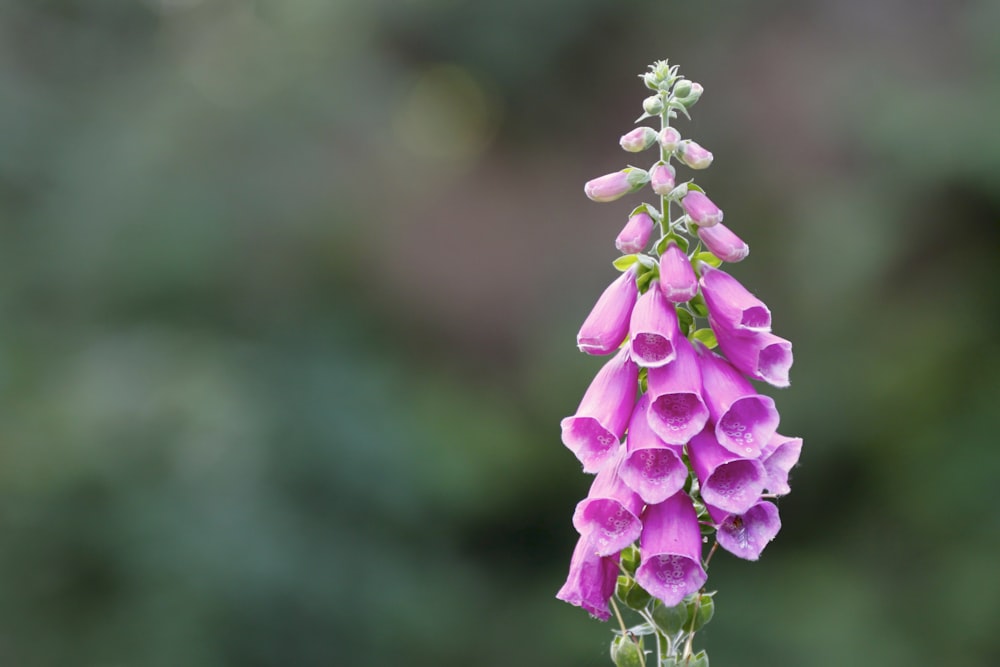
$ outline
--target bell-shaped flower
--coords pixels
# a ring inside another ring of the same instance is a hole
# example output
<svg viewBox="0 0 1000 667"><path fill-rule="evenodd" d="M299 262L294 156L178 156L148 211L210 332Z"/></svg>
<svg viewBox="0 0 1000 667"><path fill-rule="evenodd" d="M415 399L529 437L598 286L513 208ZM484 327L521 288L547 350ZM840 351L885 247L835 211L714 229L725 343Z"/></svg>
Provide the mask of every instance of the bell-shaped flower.
<svg viewBox="0 0 1000 667"><path fill-rule="evenodd" d="M573 525L581 535L590 535L592 544L598 555L606 556L618 553L639 538L642 526L639 517L644 503L637 493L630 488L619 476L619 467L626 448L622 445L617 452L596 475L587 497L578 504L573 516Z"/></svg>
<svg viewBox="0 0 1000 667"><path fill-rule="evenodd" d="M677 150L681 141L681 135L674 127L666 127L659 132L658 140L661 147L667 154L671 154Z"/></svg>
<svg viewBox="0 0 1000 667"><path fill-rule="evenodd" d="M647 414L650 403L650 394L647 392L642 395L636 405L629 423L626 439L626 454L619 469L619 475L626 484L637 493L645 503L654 504L662 502L682 489L687 479L687 468L682 460L683 445L668 445L653 432L648 423Z"/></svg>
<svg viewBox="0 0 1000 667"><path fill-rule="evenodd" d="M721 446L713 433L713 429L709 426L688 442L688 452L691 463L699 482L701 496L706 503L731 513L741 513L746 511L759 500L765 486L766 476L764 466L756 459L744 458Z"/></svg>
<svg viewBox="0 0 1000 667"><path fill-rule="evenodd" d="M672 166L661 162L655 165L650 171L651 187L654 192L659 195L667 195L675 188L675 171Z"/></svg>
<svg viewBox="0 0 1000 667"><path fill-rule="evenodd" d="M617 237L615 243L617 249L621 252L627 254L640 252L646 248L653 232L655 224L651 216L643 210L631 216Z"/></svg>
<svg viewBox="0 0 1000 667"><path fill-rule="evenodd" d="M734 263L741 261L749 255L749 246L727 227L720 223L710 227L698 226L697 233L699 238L714 255L725 262Z"/></svg>
<svg viewBox="0 0 1000 667"><path fill-rule="evenodd" d="M673 303L680 303L690 301L698 292L698 282L688 257L675 243L671 241L661 257L659 264L659 282L660 288L667 300Z"/></svg>
<svg viewBox="0 0 1000 667"><path fill-rule="evenodd" d="M711 165L713 158L713 154L709 151L693 141L688 140L680 143L678 157L684 164L693 169L704 169Z"/></svg>
<svg viewBox="0 0 1000 667"><path fill-rule="evenodd" d="M647 414L649 426L665 443L672 444L684 444L703 428L709 417L709 411L702 397L702 384L698 357L687 337L680 335L674 340L675 360L665 366L648 369L647 379L648 391L651 401Z"/></svg>
<svg viewBox="0 0 1000 667"><path fill-rule="evenodd" d="M590 355L602 355L611 353L618 348L628 334L629 324L632 311L638 297L638 290L636 284L637 266L633 265L609 285L599 298L578 332L577 343L580 350Z"/></svg>
<svg viewBox="0 0 1000 667"><path fill-rule="evenodd" d="M692 189L685 195L681 201L681 205L691 220L698 225L699 229L714 226L722 222L724 216L722 210L717 206L703 193Z"/></svg>
<svg viewBox="0 0 1000 667"><path fill-rule="evenodd" d="M578 541L571 559L569 573L566 581L556 595L556 598L584 609L594 617L606 621L610 616L609 601L614 592L618 574L618 556L599 556L596 551L589 536L582 536Z"/></svg>
<svg viewBox="0 0 1000 667"><path fill-rule="evenodd" d="M702 394L708 406L712 421L715 425L715 434L719 444L736 454L750 458L760 457L761 449L773 436L779 423L779 416L772 398L756 393L748 381L725 360L705 348L699 348L699 357L703 388Z"/></svg>
<svg viewBox="0 0 1000 667"><path fill-rule="evenodd" d="M649 181L649 174L644 170L631 167L611 173L588 181L585 185L585 193L587 197L596 202L611 202L639 189Z"/></svg>
<svg viewBox="0 0 1000 667"><path fill-rule="evenodd" d="M709 319L718 341L719 347L734 367L747 376L766 382L776 387L782 388L790 386L789 372L793 362L791 342L767 332L754 334L747 336L734 335L731 331L717 325L714 319Z"/></svg>
<svg viewBox="0 0 1000 667"><path fill-rule="evenodd" d="M647 506L642 516L643 528L640 543L641 563L635 572L635 579L640 586L667 606L678 605L685 596L698 591L708 578L701 564L702 539L698 519L690 497L681 490L661 503Z"/></svg>
<svg viewBox="0 0 1000 667"><path fill-rule="evenodd" d="M771 312L763 302L747 290L740 282L724 271L714 268L702 262L700 269L702 275L700 281L702 292L709 315L715 323L736 335L747 335L771 331Z"/></svg>
<svg viewBox="0 0 1000 667"><path fill-rule="evenodd" d="M651 147L657 140L658 132L652 128L648 127L637 127L620 138L620 146L625 150L629 152L641 152Z"/></svg>
<svg viewBox="0 0 1000 667"><path fill-rule="evenodd" d="M776 495L785 495L791 491L788 481L789 471L798 463L803 443L801 438L788 437L775 433L770 440L762 449L761 460L767 476L765 486L767 491Z"/></svg>
<svg viewBox="0 0 1000 667"><path fill-rule="evenodd" d="M673 341L680 337L677 315L674 305L668 302L654 280L643 295L638 300L632 312L629 329L631 353L631 359L640 366L650 368L663 366L674 360L675 356Z"/></svg>
<svg viewBox="0 0 1000 667"><path fill-rule="evenodd" d="M575 415L563 419L561 425L563 442L581 462L586 473L597 473L616 452L635 404L638 378L638 368L628 357L628 347L622 349L600 369L585 393Z"/></svg>
<svg viewBox="0 0 1000 667"><path fill-rule="evenodd" d="M707 508L710 515L717 525L716 540L723 549L742 559L753 561L758 560L763 550L774 538L780 530L781 524L777 507L772 503L761 500L743 513L726 513L707 504Z"/></svg>

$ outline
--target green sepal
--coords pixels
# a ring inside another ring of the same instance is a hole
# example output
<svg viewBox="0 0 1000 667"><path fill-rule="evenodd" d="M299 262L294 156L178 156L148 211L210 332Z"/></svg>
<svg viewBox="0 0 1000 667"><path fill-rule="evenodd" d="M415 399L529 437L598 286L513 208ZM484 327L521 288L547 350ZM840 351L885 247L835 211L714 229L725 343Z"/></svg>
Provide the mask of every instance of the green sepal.
<svg viewBox="0 0 1000 667"><path fill-rule="evenodd" d="M676 111L680 111L688 120L692 120L686 106L681 102L673 98L668 105L669 113L673 114L673 117L676 117Z"/></svg>
<svg viewBox="0 0 1000 667"><path fill-rule="evenodd" d="M689 243L687 239L676 234L670 233L661 238L657 243L656 247L657 253L661 256L664 254L670 242L676 243L683 253L687 254Z"/></svg>
<svg viewBox="0 0 1000 667"><path fill-rule="evenodd" d="M702 343L708 349L714 349L718 344L715 333L709 328L704 328L693 331L692 338Z"/></svg>
<svg viewBox="0 0 1000 667"><path fill-rule="evenodd" d="M671 636L675 635L690 623L690 615L687 607L683 602L677 605L668 607L662 604L658 604L652 613L652 619L664 635Z"/></svg>
<svg viewBox="0 0 1000 667"><path fill-rule="evenodd" d="M632 576L640 563L640 553L633 543L621 551L619 561L622 568Z"/></svg>
<svg viewBox="0 0 1000 667"><path fill-rule="evenodd" d="M641 368L638 380L638 382L640 393L644 393L648 391L648 375L646 372L646 368Z"/></svg>
<svg viewBox="0 0 1000 667"><path fill-rule="evenodd" d="M699 522L700 534L704 537L710 537L716 533L716 528L712 523Z"/></svg>
<svg viewBox="0 0 1000 667"><path fill-rule="evenodd" d="M680 329L685 336L689 335L694 325L694 316L685 308L677 308L677 312Z"/></svg>
<svg viewBox="0 0 1000 667"><path fill-rule="evenodd" d="M708 310L701 293L700 292L688 302L695 315L699 317L708 317Z"/></svg>
<svg viewBox="0 0 1000 667"><path fill-rule="evenodd" d="M627 254L629 255L624 255L617 258L612 262L613 266L618 270L623 272L627 270L638 261L638 256L635 254Z"/></svg>
<svg viewBox="0 0 1000 667"><path fill-rule="evenodd" d="M688 190L694 190L703 194L704 194L704 190L698 185L692 181L686 183Z"/></svg>
<svg viewBox="0 0 1000 667"><path fill-rule="evenodd" d="M640 293L645 293L647 290L650 282L657 277L656 271L647 271L639 276L637 279L637 287Z"/></svg>
<svg viewBox="0 0 1000 667"><path fill-rule="evenodd" d="M645 112L651 116L659 116L662 112L664 108L663 100L660 95L653 95L644 99L642 103Z"/></svg>
<svg viewBox="0 0 1000 667"><path fill-rule="evenodd" d="M639 253L635 255L637 261L641 266L647 270L653 270L657 265L655 258L652 257L643 253Z"/></svg>
<svg viewBox="0 0 1000 667"><path fill-rule="evenodd" d="M642 203L631 211L628 217L630 218L640 213L646 212L653 219L658 222L661 216L659 211L656 207L646 203Z"/></svg>
<svg viewBox="0 0 1000 667"><path fill-rule="evenodd" d="M626 593L622 601L630 608L636 610L644 609L651 599L651 595L636 582L633 580Z"/></svg>
<svg viewBox="0 0 1000 667"><path fill-rule="evenodd" d="M615 592L615 597L620 601L624 603L630 586L633 581L631 577L621 574L617 578Z"/></svg>
<svg viewBox="0 0 1000 667"><path fill-rule="evenodd" d="M673 95L678 98L683 98L689 96L691 93L692 87L692 83L690 80L682 78L676 82L673 88Z"/></svg>
<svg viewBox="0 0 1000 667"><path fill-rule="evenodd" d="M712 253L707 251L703 251L695 254L691 260L703 262L715 268L717 268L722 265L723 261Z"/></svg>
<svg viewBox="0 0 1000 667"><path fill-rule="evenodd" d="M693 600L689 601L686 606L689 620L685 622L684 630L688 632L696 632L706 625L710 621L714 615L714 604L713 597L714 593L706 593L699 596L695 596ZM697 611L695 608L697 604Z"/></svg>
<svg viewBox="0 0 1000 667"><path fill-rule="evenodd" d="M640 667L644 664L641 644L642 639L634 639L629 636L618 636L613 639L610 651L611 657L616 667Z"/></svg>
<svg viewBox="0 0 1000 667"><path fill-rule="evenodd" d="M674 240L671 235L667 235L662 237L657 243L655 247L657 254L662 257L665 252L670 241Z"/></svg>
<svg viewBox="0 0 1000 667"><path fill-rule="evenodd" d="M709 667L709 660L706 651L702 650L690 658L686 663L686 667Z"/></svg>
<svg viewBox="0 0 1000 667"><path fill-rule="evenodd" d="M636 119L635 119L634 123L639 123L649 118L654 118L659 116L655 115L652 115L647 112L644 112L643 114Z"/></svg>

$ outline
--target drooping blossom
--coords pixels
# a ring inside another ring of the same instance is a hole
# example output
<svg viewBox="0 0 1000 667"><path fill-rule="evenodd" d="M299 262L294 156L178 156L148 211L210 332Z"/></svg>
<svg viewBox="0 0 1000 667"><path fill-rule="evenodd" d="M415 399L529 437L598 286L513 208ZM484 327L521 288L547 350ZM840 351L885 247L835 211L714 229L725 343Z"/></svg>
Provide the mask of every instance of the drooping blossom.
<svg viewBox="0 0 1000 667"><path fill-rule="evenodd" d="M684 444L704 427L711 413L702 398L702 382L698 357L693 347L686 337L678 336L674 343L675 360L667 365L649 369L647 379L650 404L647 414L649 426L667 444Z"/></svg>
<svg viewBox="0 0 1000 667"><path fill-rule="evenodd" d="M734 367L747 376L766 382L776 387L782 388L790 386L789 372L793 361L791 342L767 332L744 336L734 335L731 330L716 327L714 320L710 319L713 328L716 332L719 347Z"/></svg>
<svg viewBox="0 0 1000 667"><path fill-rule="evenodd" d="M619 142L621 147L628 152L640 152L645 150L652 146L657 140L658 132L652 128L648 127L637 127L621 137Z"/></svg>
<svg viewBox="0 0 1000 667"><path fill-rule="evenodd" d="M675 360L674 341L680 337L676 311L673 305L667 300L654 281L638 300L632 312L629 329L631 353L631 359L641 367L651 368L663 366Z"/></svg>
<svg viewBox="0 0 1000 667"><path fill-rule="evenodd" d="M639 495L644 503L653 504L662 502L682 489L687 478L688 470L682 460L684 446L666 444L649 426L647 417L651 395L647 392L641 396L634 409L628 428L626 439L626 454L619 468L619 475L624 482Z"/></svg>
<svg viewBox="0 0 1000 667"><path fill-rule="evenodd" d="M696 190L689 190L681 201L681 205L688 216L700 229L715 226L722 222L724 216L722 210L717 206L703 193Z"/></svg>
<svg viewBox="0 0 1000 667"><path fill-rule="evenodd" d="M681 161L690 168L699 170L704 169L711 165L713 158L713 154L695 142L688 140L681 143L678 156Z"/></svg>
<svg viewBox="0 0 1000 667"><path fill-rule="evenodd" d="M593 547L600 556L608 556L619 552L639 538L642 526L639 518L643 505L643 499L620 478L619 467L626 450L623 444L597 474L586 498L578 503L573 516L573 525L581 535L590 535Z"/></svg>
<svg viewBox="0 0 1000 667"><path fill-rule="evenodd" d="M765 487L768 492L777 495L785 495L791 491L788 481L789 472L797 464L800 457L803 442L801 438L793 437L788 437L775 433L767 444L762 448L761 461L767 475Z"/></svg>
<svg viewBox="0 0 1000 667"><path fill-rule="evenodd" d="M605 621L610 618L609 601L614 592L618 574L618 556L598 556L590 536L580 536L570 561L569 573L566 581L557 593L556 598L584 609L594 617Z"/></svg>
<svg viewBox="0 0 1000 667"><path fill-rule="evenodd" d="M709 426L700 433L692 438L687 447L692 466L699 481L701 495L706 503L731 513L743 513L759 500L765 486L766 472L761 462L756 459L743 457L721 446L716 439L713 429Z"/></svg>
<svg viewBox="0 0 1000 667"><path fill-rule="evenodd" d="M720 223L710 226L698 226L697 235L713 255L726 262L733 263L740 262L749 255L749 246L727 227Z"/></svg>
<svg viewBox="0 0 1000 667"><path fill-rule="evenodd" d="M772 398L757 393L746 379L725 360L702 346L699 350L700 371L702 375L703 395L715 427L715 434L719 444L735 453L748 458L760 457L761 449L775 433L780 419Z"/></svg>
<svg viewBox="0 0 1000 667"><path fill-rule="evenodd" d="M666 606L673 606L681 602L686 595L698 591L708 578L701 564L702 539L697 516L690 497L682 490L661 503L647 506L642 516L643 528L640 543L641 563L635 573L635 581Z"/></svg>
<svg viewBox="0 0 1000 667"><path fill-rule="evenodd" d="M666 127L659 133L658 140L661 147L667 154L671 154L677 150L681 141L681 135L674 127Z"/></svg>
<svg viewBox="0 0 1000 667"><path fill-rule="evenodd" d="M577 341L579 349L587 354L598 355L609 354L618 348L627 335L632 311L638 297L636 282L637 268L633 266L623 273L607 287L599 298L578 332Z"/></svg>
<svg viewBox="0 0 1000 667"><path fill-rule="evenodd" d="M660 259L659 270L660 274L659 283L661 290L668 301L675 303L681 303L689 301L697 295L699 285L690 261L686 254L671 240Z"/></svg>
<svg viewBox="0 0 1000 667"><path fill-rule="evenodd" d="M585 393L575 414L562 420L562 442L579 458L585 472L596 473L616 452L635 404L637 388L638 368L628 357L628 348L623 348L600 369Z"/></svg>
<svg viewBox="0 0 1000 667"><path fill-rule="evenodd" d="M631 216L617 237L615 243L616 248L623 253L638 253L645 249L649 243L655 224L650 215L642 210Z"/></svg>
<svg viewBox="0 0 1000 667"><path fill-rule="evenodd" d="M763 302L747 290L741 283L726 272L706 264L700 264L701 276L700 283L704 300L710 316L715 323L737 335L746 335L771 331L771 312Z"/></svg>
<svg viewBox="0 0 1000 667"><path fill-rule="evenodd" d="M760 500L743 513L726 513L709 505L708 510L717 526L716 539L722 548L740 558L752 561L758 560L763 550L775 537L780 530L781 524L777 507L771 502Z"/></svg>

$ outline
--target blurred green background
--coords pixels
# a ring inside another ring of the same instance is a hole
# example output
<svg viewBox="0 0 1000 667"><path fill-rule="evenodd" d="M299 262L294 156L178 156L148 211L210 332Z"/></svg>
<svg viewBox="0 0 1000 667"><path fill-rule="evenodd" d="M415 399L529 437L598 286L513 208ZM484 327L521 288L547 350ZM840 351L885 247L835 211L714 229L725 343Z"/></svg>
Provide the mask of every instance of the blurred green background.
<svg viewBox="0 0 1000 667"><path fill-rule="evenodd" d="M681 131L716 153L713 168L698 177L753 252L734 272L773 308L777 332L796 344L792 388L775 393L785 433L806 439L778 538L756 565L722 555L711 564L717 619L698 637L716 665L1000 665L1000 501L998 231L1000 159L1000 4L990 0L681 2L402 0L4 0L0 16L0 666L11 667L606 665L610 628L556 599L575 540L569 516L590 482L559 440L558 420L572 412L600 361L576 352L574 332L613 273L613 239L635 201L593 205L582 194L582 182L626 164L616 138L631 127L646 91L636 77L655 59L668 58L707 90Z"/></svg>

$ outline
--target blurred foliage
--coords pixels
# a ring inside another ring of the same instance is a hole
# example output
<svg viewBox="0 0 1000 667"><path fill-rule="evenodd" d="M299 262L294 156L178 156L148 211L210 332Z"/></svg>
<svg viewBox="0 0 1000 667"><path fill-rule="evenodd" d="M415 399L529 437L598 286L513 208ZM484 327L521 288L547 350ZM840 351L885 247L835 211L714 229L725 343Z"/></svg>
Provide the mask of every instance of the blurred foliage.
<svg viewBox="0 0 1000 667"><path fill-rule="evenodd" d="M608 628L555 599L574 541L569 514L589 482L558 440L558 419L572 411L597 363L574 351L573 332L611 273L612 240L629 207L581 202L582 181L621 165L615 141L635 117L644 92L633 77L654 59L668 57L707 89L688 131L716 154L716 165L700 179L754 252L735 272L772 306L779 333L795 341L793 388L777 395L785 433L804 436L806 447L783 510L784 530L758 564L715 558L710 583L719 590L716 618L701 639L716 665L998 665L1000 521L990 507L1000 460L993 428L1000 391L997 261L1000 145L993 118L1000 91L997 3L732 2L723 9L701 3L248 0L12 0L0 6L0 496L0 664L16 666L385 665L607 665Z"/></svg>

